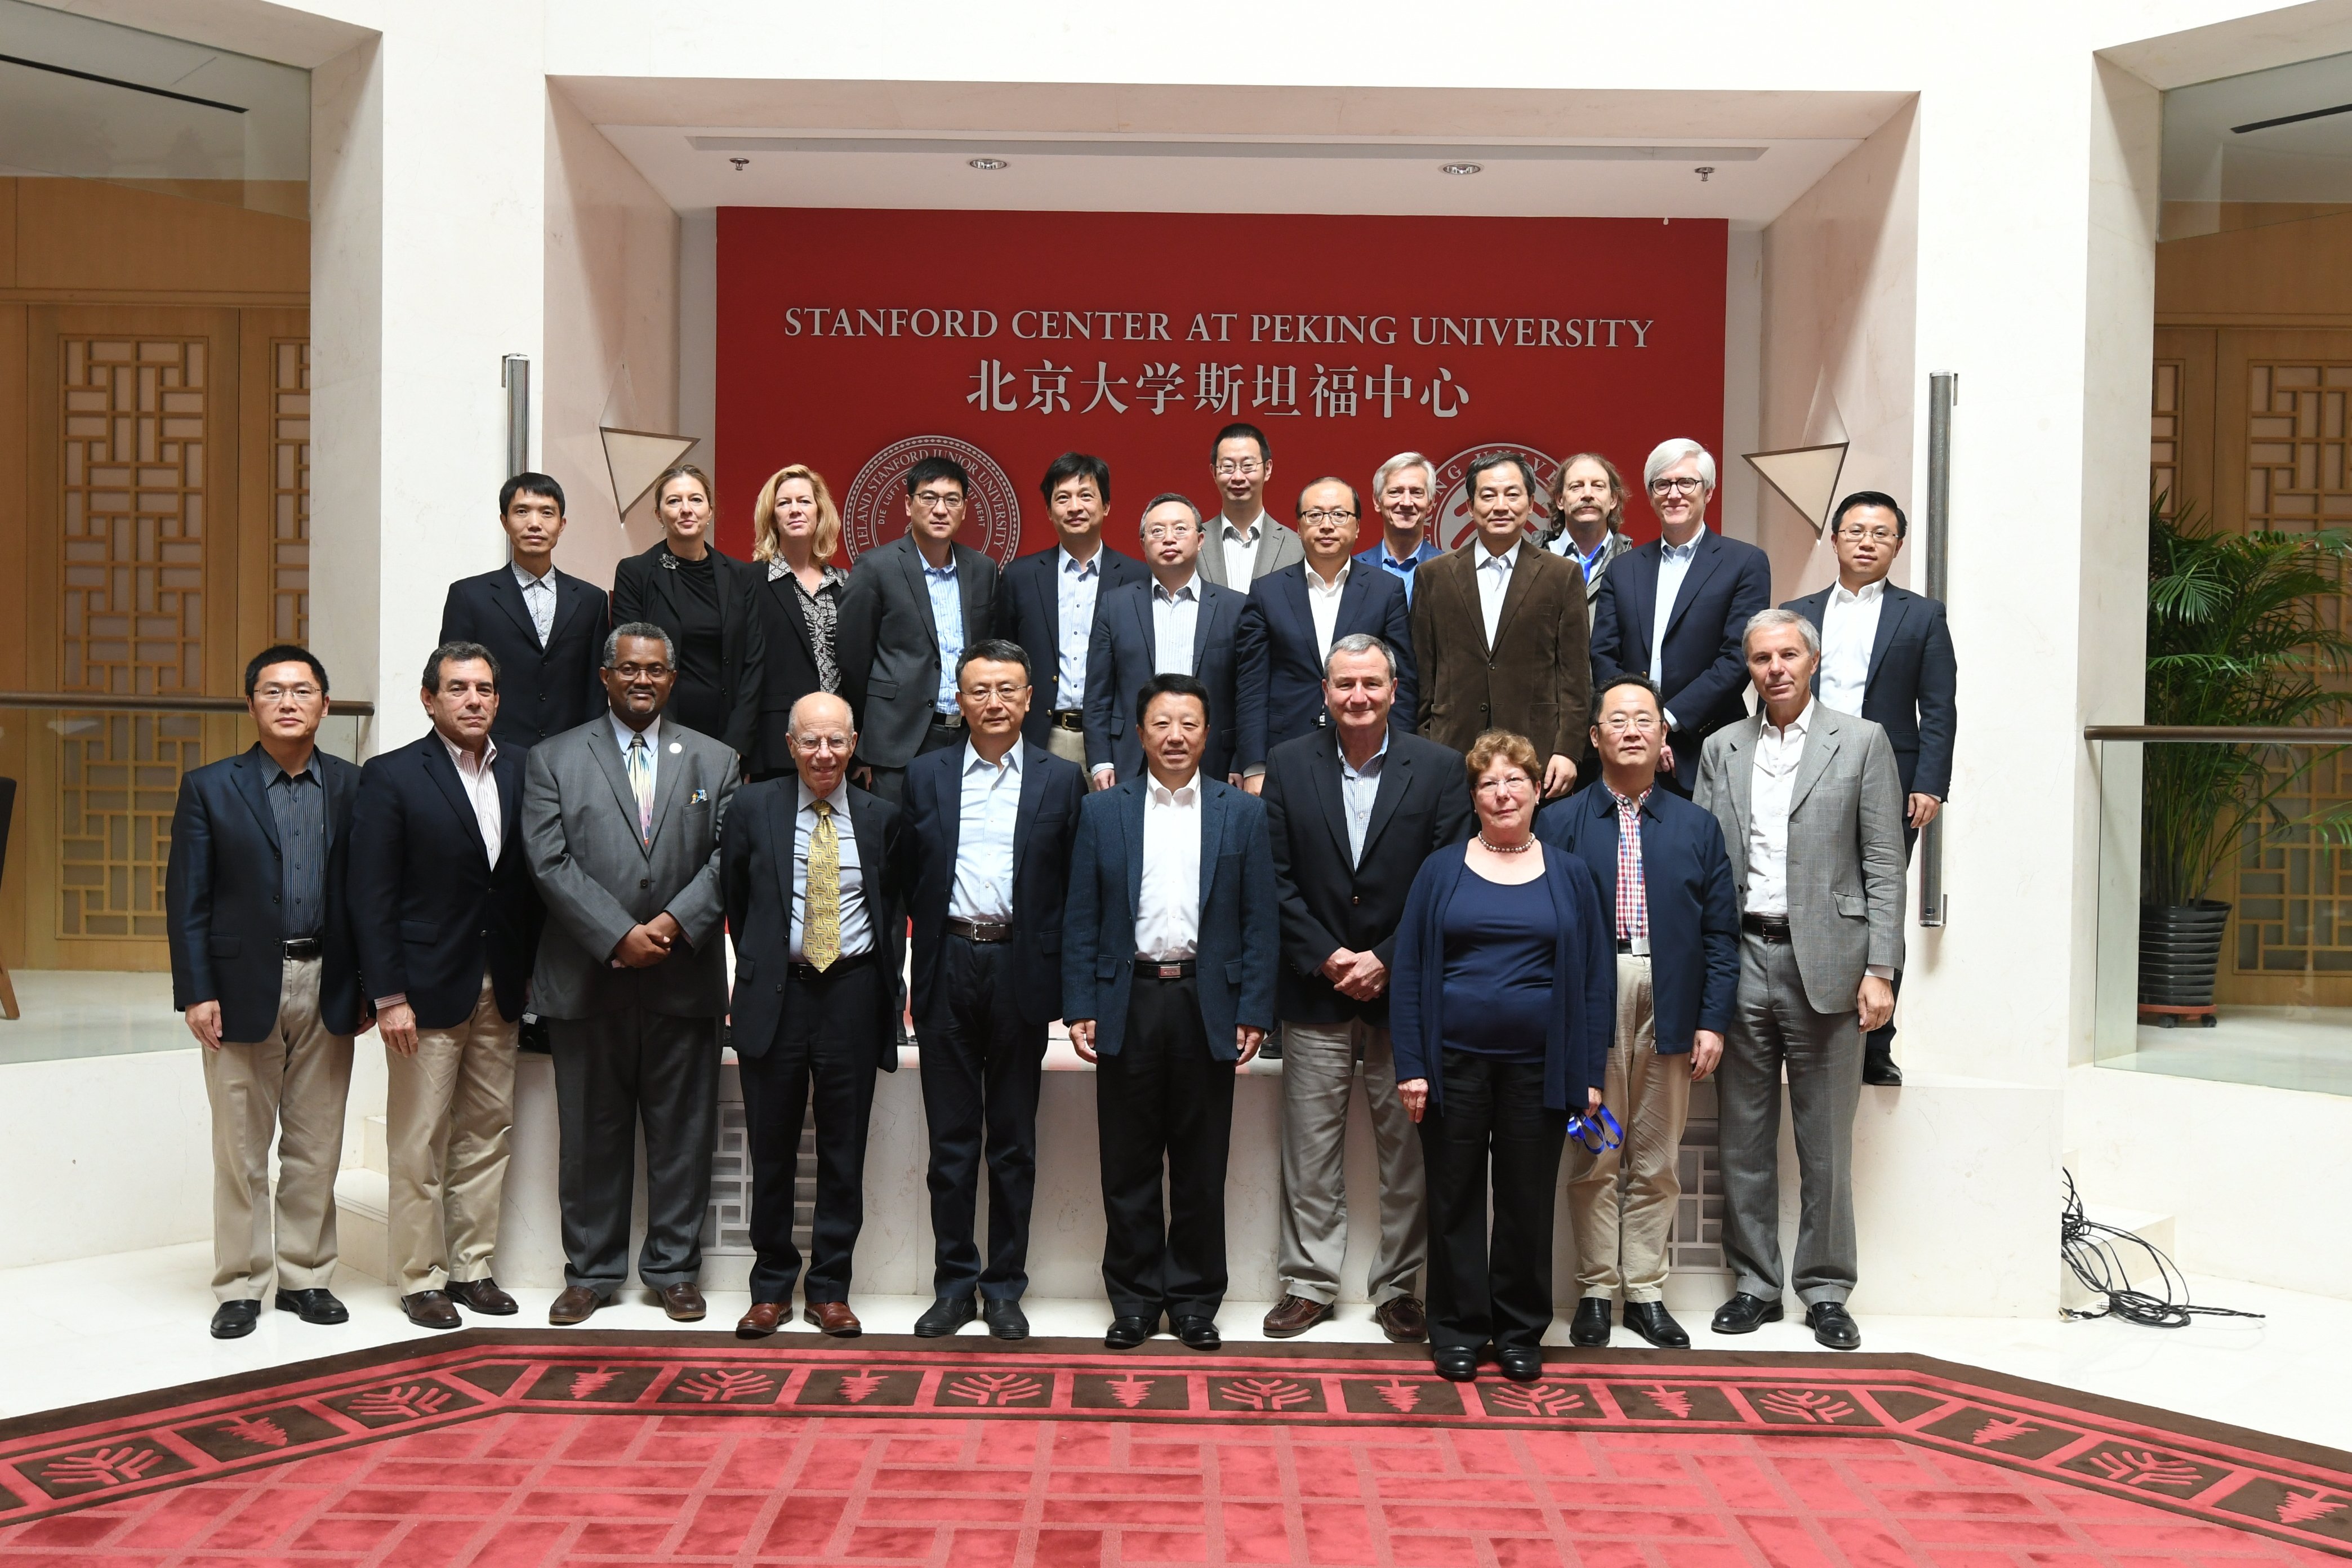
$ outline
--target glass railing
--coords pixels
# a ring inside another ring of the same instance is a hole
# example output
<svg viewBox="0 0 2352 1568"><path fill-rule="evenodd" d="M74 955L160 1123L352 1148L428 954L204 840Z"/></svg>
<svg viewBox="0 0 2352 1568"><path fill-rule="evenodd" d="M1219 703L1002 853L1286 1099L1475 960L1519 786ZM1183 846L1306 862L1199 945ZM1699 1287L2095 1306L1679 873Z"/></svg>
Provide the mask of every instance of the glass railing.
<svg viewBox="0 0 2352 1568"><path fill-rule="evenodd" d="M2100 800L2097 973L2093 1061L2105 1068L2352 1096L2352 729L2225 729L2100 726L2084 731L2093 747Z"/></svg>

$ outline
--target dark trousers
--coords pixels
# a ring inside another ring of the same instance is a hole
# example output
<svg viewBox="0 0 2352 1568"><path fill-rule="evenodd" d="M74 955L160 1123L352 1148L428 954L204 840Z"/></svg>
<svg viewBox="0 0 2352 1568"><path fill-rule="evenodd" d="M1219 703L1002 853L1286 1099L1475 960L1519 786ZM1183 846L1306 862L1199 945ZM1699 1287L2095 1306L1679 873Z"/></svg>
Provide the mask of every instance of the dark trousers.
<svg viewBox="0 0 2352 1568"><path fill-rule="evenodd" d="M758 1057L738 1054L754 1184L750 1231L756 1256L750 1281L752 1301L789 1303L803 1261L793 1237L798 1152L813 1093L818 1171L805 1297L810 1303L847 1301L853 1256L863 1221L863 1174L877 1068L873 1022L879 1013L882 973L870 953L824 975L803 978L795 971L774 1041Z"/></svg>
<svg viewBox="0 0 2352 1568"><path fill-rule="evenodd" d="M638 1259L638 1278L651 1289L696 1280L698 1275L716 1131L720 1052L719 1019L668 1017L634 1008L620 1008L583 1019L548 1019L560 1121L559 1194L568 1282L609 1297L625 1281L633 1204L636 1132L641 1122L646 1152L647 1230Z"/></svg>
<svg viewBox="0 0 2352 1568"><path fill-rule="evenodd" d="M1212 1058L1200 1015L1194 980L1161 980L1139 973L1134 977L1121 1049L1100 1059L1097 1076L1100 1160L1107 1225L1103 1273L1114 1316L1215 1316L1226 1288L1225 1189L1235 1067ZM1163 1169L1169 1205L1163 1220Z"/></svg>
<svg viewBox="0 0 2352 1568"><path fill-rule="evenodd" d="M1890 1010L1887 1023L1864 1036L1863 1068L1866 1075L1872 1068L1892 1065L1891 1046L1896 1031L1894 1015ZM1914 858L1918 830L1908 826L1906 815L1906 869ZM1898 966L1890 984L1893 995L1898 1003L1903 981L1903 970ZM1906 794L1906 814L1908 797Z"/></svg>
<svg viewBox="0 0 2352 1568"><path fill-rule="evenodd" d="M1420 1124L1430 1205L1428 1300L1430 1336L1433 1347L1479 1349L1491 1339L1498 1348L1537 1348L1551 1322L1555 1202L1565 1138L1565 1115L1544 1107L1543 1061L1517 1061L1446 1050L1442 1057L1442 1105L1433 1098ZM1490 1162L1494 1208L1489 1242L1488 1200Z"/></svg>
<svg viewBox="0 0 2352 1568"><path fill-rule="evenodd" d="M961 725L951 726L940 722L939 716L935 715L917 750L918 756L951 746L961 746L968 738L968 731ZM903 804L904 766L891 767L873 765L869 792L897 805Z"/></svg>
<svg viewBox="0 0 2352 1568"><path fill-rule="evenodd" d="M929 1141L928 1180L935 1247L935 1294L962 1298L975 1291L992 1300L1019 1300L1028 1284L1025 1261L1035 1180L1036 1119L1046 1027L1021 1021L1009 942L977 943L950 933L941 952L947 1015L919 1027L921 1084ZM974 1237L978 1176L984 1139L989 1178L989 1249L985 1270Z"/></svg>

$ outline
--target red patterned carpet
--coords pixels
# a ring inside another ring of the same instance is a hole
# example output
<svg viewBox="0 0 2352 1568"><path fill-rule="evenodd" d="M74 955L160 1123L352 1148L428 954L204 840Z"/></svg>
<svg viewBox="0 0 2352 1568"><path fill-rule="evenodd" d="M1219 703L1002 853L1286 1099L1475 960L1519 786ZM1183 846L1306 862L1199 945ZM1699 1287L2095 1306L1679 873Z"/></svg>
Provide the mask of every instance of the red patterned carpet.
<svg viewBox="0 0 2352 1568"><path fill-rule="evenodd" d="M1203 1358L1160 1342L1126 1357L1077 1342L777 1342L747 1348L720 1334L473 1332L18 1421L0 1429L0 1560L79 1564L441 1563L464 1568L602 1561L922 1565L1205 1563L1780 1568L2172 1568L2177 1565L2340 1563L2352 1555L2352 1458L1915 1357L1562 1354L1544 1384L1451 1386L1386 1346L1250 1347Z"/></svg>

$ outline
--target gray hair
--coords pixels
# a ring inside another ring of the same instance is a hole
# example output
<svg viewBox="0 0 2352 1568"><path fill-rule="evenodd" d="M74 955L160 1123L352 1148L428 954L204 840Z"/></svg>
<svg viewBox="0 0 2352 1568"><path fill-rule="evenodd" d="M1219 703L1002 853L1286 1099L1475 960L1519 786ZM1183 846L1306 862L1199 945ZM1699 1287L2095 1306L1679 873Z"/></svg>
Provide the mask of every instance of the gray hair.
<svg viewBox="0 0 2352 1568"><path fill-rule="evenodd" d="M1649 456L1644 467L1643 488L1647 492L1665 469L1687 458L1696 458L1699 469L1699 477L1710 493L1717 488L1717 473L1714 458L1698 442L1686 438L1672 438L1659 444Z"/></svg>
<svg viewBox="0 0 2352 1568"><path fill-rule="evenodd" d="M1342 655L1358 655L1376 651L1381 653L1386 660L1390 682L1394 685L1399 677L1399 668L1395 652L1386 641L1370 633L1356 633L1336 639L1325 659L1323 670L1326 680L1329 679L1332 661Z"/></svg>
<svg viewBox="0 0 2352 1568"><path fill-rule="evenodd" d="M1376 503L1389 479L1404 468L1417 467L1423 468L1429 477L1430 489L1434 489L1438 467L1428 458L1420 452L1408 450L1392 457L1379 467L1374 476L1373 488Z"/></svg>
<svg viewBox="0 0 2352 1568"><path fill-rule="evenodd" d="M787 714L786 730L787 736L797 740L801 732L799 716L803 706L812 700L827 700L841 702L847 715L849 731L854 735L856 731L854 710L850 710L847 701L837 694L818 690L805 693L793 702Z"/></svg>
<svg viewBox="0 0 2352 1568"><path fill-rule="evenodd" d="M664 647L665 661L675 668L677 661L675 643L668 633L657 625L640 621L617 625L608 635L604 642L602 656L602 668L610 668L615 665L619 642L625 638L639 638L660 641Z"/></svg>
<svg viewBox="0 0 2352 1568"><path fill-rule="evenodd" d="M1797 626L1809 651L1817 658L1822 655L1822 646L1819 630L1811 620L1793 611L1776 607L1759 611L1748 619L1743 631L1742 647L1744 656L1754 634L1759 630L1791 626Z"/></svg>

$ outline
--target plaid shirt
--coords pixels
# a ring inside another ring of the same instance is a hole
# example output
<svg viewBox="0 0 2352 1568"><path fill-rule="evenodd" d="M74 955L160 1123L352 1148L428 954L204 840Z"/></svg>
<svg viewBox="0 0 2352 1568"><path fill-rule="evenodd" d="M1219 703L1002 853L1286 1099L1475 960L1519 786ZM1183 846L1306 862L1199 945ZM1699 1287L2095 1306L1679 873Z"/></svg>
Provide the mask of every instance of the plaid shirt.
<svg viewBox="0 0 2352 1568"><path fill-rule="evenodd" d="M1639 825L1641 808L1652 792L1644 790L1640 797L1630 800L1612 790L1619 825L1615 906L1616 936L1619 941L1646 942L1649 933Z"/></svg>

